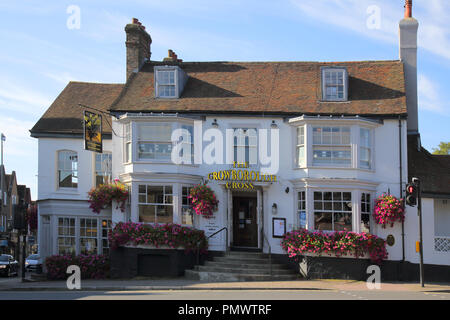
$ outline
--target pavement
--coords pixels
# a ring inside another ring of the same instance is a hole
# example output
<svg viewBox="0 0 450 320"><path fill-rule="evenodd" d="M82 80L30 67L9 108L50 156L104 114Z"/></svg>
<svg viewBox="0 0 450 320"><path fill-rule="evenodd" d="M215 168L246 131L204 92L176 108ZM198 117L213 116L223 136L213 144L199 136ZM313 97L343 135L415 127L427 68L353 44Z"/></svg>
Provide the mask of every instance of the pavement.
<svg viewBox="0 0 450 320"><path fill-rule="evenodd" d="M137 291L160 290L330 290L353 291L368 291L367 282L350 280L303 280L250 282L209 282L186 279L182 277L176 278L150 278L140 277L138 278L123 280L81 280L81 291ZM67 289L66 281L43 281L23 282L19 276L12 278L0 278L0 291L76 291ZM398 292L450 293L450 283L425 283L424 287L417 283L386 282L388 283L381 283L381 288L375 291Z"/></svg>

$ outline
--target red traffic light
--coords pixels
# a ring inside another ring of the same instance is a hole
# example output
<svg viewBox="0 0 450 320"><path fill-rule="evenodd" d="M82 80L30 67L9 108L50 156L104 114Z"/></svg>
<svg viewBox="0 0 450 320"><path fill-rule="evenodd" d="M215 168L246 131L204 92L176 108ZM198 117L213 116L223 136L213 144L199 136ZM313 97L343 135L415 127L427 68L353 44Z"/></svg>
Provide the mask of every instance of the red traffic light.
<svg viewBox="0 0 450 320"><path fill-rule="evenodd" d="M407 190L407 192L411 194L415 192L415 187L411 185L408 185Z"/></svg>

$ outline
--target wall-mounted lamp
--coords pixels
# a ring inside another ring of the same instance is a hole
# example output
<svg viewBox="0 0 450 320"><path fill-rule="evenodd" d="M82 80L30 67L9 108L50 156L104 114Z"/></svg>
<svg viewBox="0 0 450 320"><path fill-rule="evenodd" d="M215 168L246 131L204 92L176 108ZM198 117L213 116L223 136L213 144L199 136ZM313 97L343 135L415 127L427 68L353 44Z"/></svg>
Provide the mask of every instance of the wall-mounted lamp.
<svg viewBox="0 0 450 320"><path fill-rule="evenodd" d="M217 119L214 119L213 123L212 124L213 127L218 128L219 126L218 122L217 124Z"/></svg>
<svg viewBox="0 0 450 320"><path fill-rule="evenodd" d="M290 191L289 187L286 187L285 192L288 193L289 193L289 189Z"/></svg>
<svg viewBox="0 0 450 320"><path fill-rule="evenodd" d="M273 203L272 208L272 213L273 215L277 215L277 204L275 203Z"/></svg>
<svg viewBox="0 0 450 320"><path fill-rule="evenodd" d="M272 120L271 127L271 128L275 129L278 128L278 127L274 120Z"/></svg>

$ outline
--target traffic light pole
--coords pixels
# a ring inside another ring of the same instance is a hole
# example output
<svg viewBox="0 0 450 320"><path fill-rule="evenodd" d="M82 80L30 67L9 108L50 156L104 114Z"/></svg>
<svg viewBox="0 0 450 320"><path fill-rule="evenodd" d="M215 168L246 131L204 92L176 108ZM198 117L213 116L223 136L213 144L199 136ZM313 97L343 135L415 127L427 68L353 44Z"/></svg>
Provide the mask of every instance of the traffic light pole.
<svg viewBox="0 0 450 320"><path fill-rule="evenodd" d="M420 264L420 282L422 287L424 287L424 276L423 255L423 246L422 225L422 209L421 192L421 188L420 179L416 178L411 179L415 185L416 185L418 198L417 197L418 202L418 206L419 228L419 242Z"/></svg>

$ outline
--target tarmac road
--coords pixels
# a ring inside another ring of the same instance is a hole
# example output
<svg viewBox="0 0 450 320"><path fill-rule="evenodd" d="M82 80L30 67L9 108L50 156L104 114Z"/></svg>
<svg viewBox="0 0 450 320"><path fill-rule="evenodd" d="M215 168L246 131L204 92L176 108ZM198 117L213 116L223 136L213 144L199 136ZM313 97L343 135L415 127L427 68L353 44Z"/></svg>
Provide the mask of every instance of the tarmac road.
<svg viewBox="0 0 450 320"><path fill-rule="evenodd" d="M327 290L278 290L274 291L270 290L149 290L145 291L35 291L6 291L0 292L0 300L450 300L450 290L428 292L394 291L367 290L363 291Z"/></svg>

